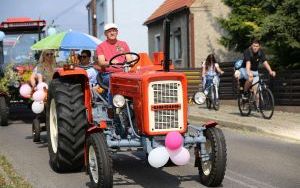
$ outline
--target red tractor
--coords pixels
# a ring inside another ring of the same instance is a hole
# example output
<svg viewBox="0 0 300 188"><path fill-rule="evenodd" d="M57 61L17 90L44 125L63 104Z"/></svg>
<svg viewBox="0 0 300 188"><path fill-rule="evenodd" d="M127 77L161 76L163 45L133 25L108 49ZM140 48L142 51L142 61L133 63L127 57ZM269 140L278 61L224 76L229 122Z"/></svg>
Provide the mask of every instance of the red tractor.
<svg viewBox="0 0 300 188"><path fill-rule="evenodd" d="M187 80L185 74L170 71L169 49L168 40L165 41L165 55L161 53L155 53L153 63L147 54L128 53L137 57L131 62L123 62L124 72L112 73L110 79L110 84L108 88L113 96L113 106L111 106L104 96L94 91L90 86L86 73L83 69L68 67L62 68L57 71L49 87L48 100L46 110L46 122L48 137L48 145L51 167L58 172L81 170L84 165L88 172L93 187L113 187L112 153L129 148L133 150L141 150L148 154L155 148L162 145L161 139L169 132L176 131L182 135L184 142L183 146L190 149L194 147L195 165L198 169L201 183L207 186L217 186L221 184L225 175L226 163L226 146L225 139L221 130L215 127L217 123L213 122L197 126L188 124ZM169 25L167 21L165 32L167 40L169 37ZM125 54L119 54L110 60L110 63L116 57ZM103 84L100 78L99 85Z"/></svg>
<svg viewBox="0 0 300 188"><path fill-rule="evenodd" d="M30 47L44 36L44 30L43 30L46 25L46 20L33 20L29 18L25 17L20 17L16 18L10 18L0 23L0 32L6 33L2 42L0 39L0 80L4 78L6 68L10 65L14 65L11 67L16 74L18 78L14 78L8 82L6 91L0 88L0 126L8 126L8 119L9 107L13 105L24 104L30 104L30 100L24 98L20 96L19 90L21 85L24 80L23 78L31 72L33 68L36 63L36 58L34 54L33 55Z"/></svg>

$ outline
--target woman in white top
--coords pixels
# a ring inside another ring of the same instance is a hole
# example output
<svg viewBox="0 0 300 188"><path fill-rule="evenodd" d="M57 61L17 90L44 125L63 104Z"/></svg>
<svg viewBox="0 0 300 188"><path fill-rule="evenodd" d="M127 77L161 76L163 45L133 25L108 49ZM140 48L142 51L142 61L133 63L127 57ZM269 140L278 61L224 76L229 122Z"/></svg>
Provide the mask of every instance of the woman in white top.
<svg viewBox="0 0 300 188"><path fill-rule="evenodd" d="M225 73L224 72L220 67L216 60L214 56L214 54L209 54L207 57L205 62L203 62L202 67L202 79L203 87L204 91L205 89L209 83L207 83L207 80L211 80L211 82L213 78L216 77L218 78L218 73L221 74Z"/></svg>
<svg viewBox="0 0 300 188"><path fill-rule="evenodd" d="M80 66L82 68L86 70L88 77L90 85L94 85L97 84L97 80L96 79L98 72L93 66L93 64L91 62L91 51L89 50L82 50L80 58L81 59Z"/></svg>

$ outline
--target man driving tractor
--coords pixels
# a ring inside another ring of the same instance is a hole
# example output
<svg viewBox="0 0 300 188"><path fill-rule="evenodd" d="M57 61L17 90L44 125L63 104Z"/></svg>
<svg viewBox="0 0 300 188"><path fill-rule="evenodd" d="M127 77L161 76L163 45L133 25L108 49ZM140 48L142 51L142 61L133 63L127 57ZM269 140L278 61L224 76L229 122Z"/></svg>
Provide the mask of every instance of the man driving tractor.
<svg viewBox="0 0 300 188"><path fill-rule="evenodd" d="M116 55L123 53L130 52L130 50L126 42L125 41L121 41L117 39L118 32L118 28L116 24L112 23L109 23L105 25L104 29L104 33L107 39L105 41L98 45L96 51L98 58L98 63L101 68L101 74L103 82L105 85L109 86L109 84L110 74L114 72L123 72L122 67L117 64L127 61L127 62L132 60L131 56L129 55L121 56L113 60L112 64L116 64L114 66L110 66L109 63L110 59ZM108 89L108 100L111 105L112 103L112 97Z"/></svg>

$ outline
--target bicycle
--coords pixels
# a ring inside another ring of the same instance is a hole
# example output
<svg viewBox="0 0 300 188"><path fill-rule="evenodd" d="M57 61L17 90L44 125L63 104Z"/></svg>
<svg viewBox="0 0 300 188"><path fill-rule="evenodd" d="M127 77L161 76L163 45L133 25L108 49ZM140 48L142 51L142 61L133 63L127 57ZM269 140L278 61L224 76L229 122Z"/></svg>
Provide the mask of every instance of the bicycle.
<svg viewBox="0 0 300 188"><path fill-rule="evenodd" d="M274 98L272 93L263 80L259 77L257 82L251 85L249 89L250 93L250 94L247 100L243 99L242 94L243 96L244 90L244 85L246 80L242 79L238 81L241 82L237 85L239 85L238 104L239 110L242 116L248 116L250 115L252 110L255 109L262 114L263 118L265 119L269 119L273 116L274 110ZM257 90L255 95L253 88L252 90L252 88L256 85L258 85ZM259 100L258 102L257 100L257 95Z"/></svg>
<svg viewBox="0 0 300 188"><path fill-rule="evenodd" d="M213 107L216 111L219 110L220 105L219 100L219 88L218 90L219 77L216 75L210 75L206 76L206 81L205 88L203 92L199 91L194 94L193 98L195 103L199 105L203 104L206 100L206 105L208 109L211 109L213 105Z"/></svg>

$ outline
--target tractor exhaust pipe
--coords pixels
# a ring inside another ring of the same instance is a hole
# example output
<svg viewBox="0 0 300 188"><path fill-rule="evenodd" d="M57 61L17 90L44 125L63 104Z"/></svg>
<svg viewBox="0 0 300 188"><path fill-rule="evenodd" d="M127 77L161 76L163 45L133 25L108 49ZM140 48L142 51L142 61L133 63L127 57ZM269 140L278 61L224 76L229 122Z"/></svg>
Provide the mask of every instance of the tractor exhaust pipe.
<svg viewBox="0 0 300 188"><path fill-rule="evenodd" d="M170 21L167 17L164 21L163 25L164 37L164 61L163 68L165 72L169 72L170 70Z"/></svg>

